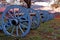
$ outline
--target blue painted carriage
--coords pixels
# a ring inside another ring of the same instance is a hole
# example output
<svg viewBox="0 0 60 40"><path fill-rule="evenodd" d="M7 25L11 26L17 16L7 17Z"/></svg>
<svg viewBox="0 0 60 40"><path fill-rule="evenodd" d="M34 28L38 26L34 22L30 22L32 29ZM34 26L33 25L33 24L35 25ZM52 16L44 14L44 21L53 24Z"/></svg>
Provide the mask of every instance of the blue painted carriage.
<svg viewBox="0 0 60 40"><path fill-rule="evenodd" d="M29 33L30 29L35 29L39 27L40 23L40 22L44 22L49 20L52 19L53 19L53 15L51 13L50 15L48 11L36 10L35 10L29 7L31 6L28 6L28 8L18 5L1 5L0 3L0 8L1 6L0 11L1 12L3 13L0 15L1 16L0 19L0 30L4 30L2 31L7 35L13 36L16 37L23 37L27 35Z"/></svg>

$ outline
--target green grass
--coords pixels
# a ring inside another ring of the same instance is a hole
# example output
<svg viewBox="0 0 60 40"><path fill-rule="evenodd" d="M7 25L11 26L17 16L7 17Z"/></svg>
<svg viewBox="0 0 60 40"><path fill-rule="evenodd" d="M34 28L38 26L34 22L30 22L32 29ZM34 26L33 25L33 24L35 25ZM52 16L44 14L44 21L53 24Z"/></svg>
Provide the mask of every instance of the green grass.
<svg viewBox="0 0 60 40"><path fill-rule="evenodd" d="M60 40L59 37L60 39L60 21L57 21L60 19L54 19L56 20L51 20L47 22L43 23L41 23L39 28L35 30L31 30L29 34L25 37L23 38L18 38L16 39L23 40L53 40L57 39L55 40ZM0 32L0 40L5 40L3 39L8 40L15 40L16 38L15 37L11 37L5 36L3 32Z"/></svg>

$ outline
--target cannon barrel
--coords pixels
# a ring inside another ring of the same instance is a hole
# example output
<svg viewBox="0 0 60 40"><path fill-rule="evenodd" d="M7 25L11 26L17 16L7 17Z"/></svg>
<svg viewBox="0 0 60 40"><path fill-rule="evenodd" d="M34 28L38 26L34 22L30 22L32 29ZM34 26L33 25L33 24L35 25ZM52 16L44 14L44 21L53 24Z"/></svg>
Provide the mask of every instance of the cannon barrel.
<svg viewBox="0 0 60 40"><path fill-rule="evenodd" d="M20 14L16 13L15 15L19 16L17 15L22 16L25 14L23 13L18 13ZM35 13L29 13L30 16L35 16L37 14Z"/></svg>

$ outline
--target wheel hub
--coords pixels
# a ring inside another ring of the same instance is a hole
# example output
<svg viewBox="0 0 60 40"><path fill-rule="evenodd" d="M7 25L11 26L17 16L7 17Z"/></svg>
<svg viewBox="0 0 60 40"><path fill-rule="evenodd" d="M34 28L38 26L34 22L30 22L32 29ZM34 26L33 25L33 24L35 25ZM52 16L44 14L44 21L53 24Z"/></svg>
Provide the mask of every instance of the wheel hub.
<svg viewBox="0 0 60 40"><path fill-rule="evenodd" d="M11 19L11 23L16 26L19 24L18 20L17 19L13 19L12 21Z"/></svg>

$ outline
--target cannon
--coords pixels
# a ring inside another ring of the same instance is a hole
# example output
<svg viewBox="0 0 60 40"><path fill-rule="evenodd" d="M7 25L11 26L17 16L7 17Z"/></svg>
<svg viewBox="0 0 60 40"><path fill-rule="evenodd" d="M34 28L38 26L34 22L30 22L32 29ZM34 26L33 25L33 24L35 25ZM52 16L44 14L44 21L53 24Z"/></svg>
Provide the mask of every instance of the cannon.
<svg viewBox="0 0 60 40"><path fill-rule="evenodd" d="M45 11L39 10L35 10L31 8L30 9L31 4L31 0L27 3L27 2L28 1L24 0L27 4L28 7L27 8L20 5L6 5L6 7L2 8L3 10L1 15L0 16L0 21L1 19L0 26L0 30L4 30L2 31L7 35L17 37L23 37L27 35L29 33L30 29L35 29L39 27L40 23L40 22L44 22L50 20L54 18L54 15L53 14L49 14L49 12L44 10ZM1 10L1 9L0 8L0 10Z"/></svg>

